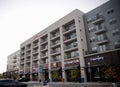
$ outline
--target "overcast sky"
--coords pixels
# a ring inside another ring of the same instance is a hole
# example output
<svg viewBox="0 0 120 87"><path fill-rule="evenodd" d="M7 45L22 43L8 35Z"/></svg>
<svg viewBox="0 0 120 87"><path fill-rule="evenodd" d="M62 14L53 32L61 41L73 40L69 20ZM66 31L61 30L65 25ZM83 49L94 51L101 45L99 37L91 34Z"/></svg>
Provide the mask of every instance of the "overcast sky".
<svg viewBox="0 0 120 87"><path fill-rule="evenodd" d="M6 71L7 60L7 56L8 56L18 50L19 50L20 46L20 44L34 35L47 27L53 23L69 13L75 9L78 9L85 13L104 3L109 0L0 0L0 73Z"/></svg>

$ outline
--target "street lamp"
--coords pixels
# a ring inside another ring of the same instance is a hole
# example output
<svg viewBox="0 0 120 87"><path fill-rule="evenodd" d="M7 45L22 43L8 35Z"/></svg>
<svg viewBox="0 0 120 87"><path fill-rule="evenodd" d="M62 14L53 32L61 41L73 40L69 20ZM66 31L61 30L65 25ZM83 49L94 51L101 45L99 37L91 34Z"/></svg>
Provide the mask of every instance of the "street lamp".
<svg viewBox="0 0 120 87"><path fill-rule="evenodd" d="M91 72L90 62L86 63L88 64L88 70L90 79L90 83L92 81Z"/></svg>

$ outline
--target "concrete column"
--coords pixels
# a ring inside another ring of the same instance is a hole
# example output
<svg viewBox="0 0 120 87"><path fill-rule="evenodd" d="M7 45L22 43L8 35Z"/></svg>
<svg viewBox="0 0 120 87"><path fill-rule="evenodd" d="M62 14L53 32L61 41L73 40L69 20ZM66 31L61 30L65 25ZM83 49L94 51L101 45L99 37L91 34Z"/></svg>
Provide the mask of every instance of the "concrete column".
<svg viewBox="0 0 120 87"><path fill-rule="evenodd" d="M60 36L61 40L60 38L61 48L61 57L62 67L62 77L64 80L65 81L66 81L66 77L65 70L63 70L65 68L64 63L64 50L63 37L63 27L61 25L60 30Z"/></svg>
<svg viewBox="0 0 120 87"><path fill-rule="evenodd" d="M40 37L39 40L39 44L38 42L39 46L38 53L39 51L38 60L38 79L41 80L40 75L39 69L40 63L40 47L41 49L40 42Z"/></svg>
<svg viewBox="0 0 120 87"><path fill-rule="evenodd" d="M49 78L52 82L51 70L51 60L50 51L51 53L50 46L50 33L48 33L48 68Z"/></svg>
<svg viewBox="0 0 120 87"><path fill-rule="evenodd" d="M75 20L76 31L78 43L79 57L80 62L80 66L81 78L84 78L84 81L87 81L86 77L86 73L84 68L85 66L84 53L85 50L87 50L87 45L86 40L85 31L83 19L82 14L80 17L76 17Z"/></svg>
<svg viewBox="0 0 120 87"><path fill-rule="evenodd" d="M32 60L32 41L31 43L31 63L30 70L31 74L30 75L30 79L33 80L32 75L32 63L33 65Z"/></svg>

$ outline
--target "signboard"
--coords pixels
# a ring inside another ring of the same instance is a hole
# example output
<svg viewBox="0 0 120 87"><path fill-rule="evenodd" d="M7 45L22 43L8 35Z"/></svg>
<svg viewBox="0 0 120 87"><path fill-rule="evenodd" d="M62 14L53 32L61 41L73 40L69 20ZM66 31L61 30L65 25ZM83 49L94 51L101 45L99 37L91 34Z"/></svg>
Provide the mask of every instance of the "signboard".
<svg viewBox="0 0 120 87"><path fill-rule="evenodd" d="M104 60L104 57L96 56L98 57L90 58L90 61L97 61Z"/></svg>
<svg viewBox="0 0 120 87"><path fill-rule="evenodd" d="M73 60L65 61L64 64L66 66L70 66L74 65L79 64L79 59L75 59Z"/></svg>

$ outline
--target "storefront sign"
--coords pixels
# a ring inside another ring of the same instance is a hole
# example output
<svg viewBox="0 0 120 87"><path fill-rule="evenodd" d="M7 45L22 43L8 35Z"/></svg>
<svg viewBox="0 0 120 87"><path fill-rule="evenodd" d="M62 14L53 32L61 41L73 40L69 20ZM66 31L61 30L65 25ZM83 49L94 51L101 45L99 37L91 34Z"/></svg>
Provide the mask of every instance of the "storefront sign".
<svg viewBox="0 0 120 87"><path fill-rule="evenodd" d="M70 61L65 61L64 64L67 65L72 64L79 63L79 60L72 60Z"/></svg>
<svg viewBox="0 0 120 87"><path fill-rule="evenodd" d="M90 57L90 61L97 61L104 60L104 57L103 57L97 56L99 57L91 58Z"/></svg>

